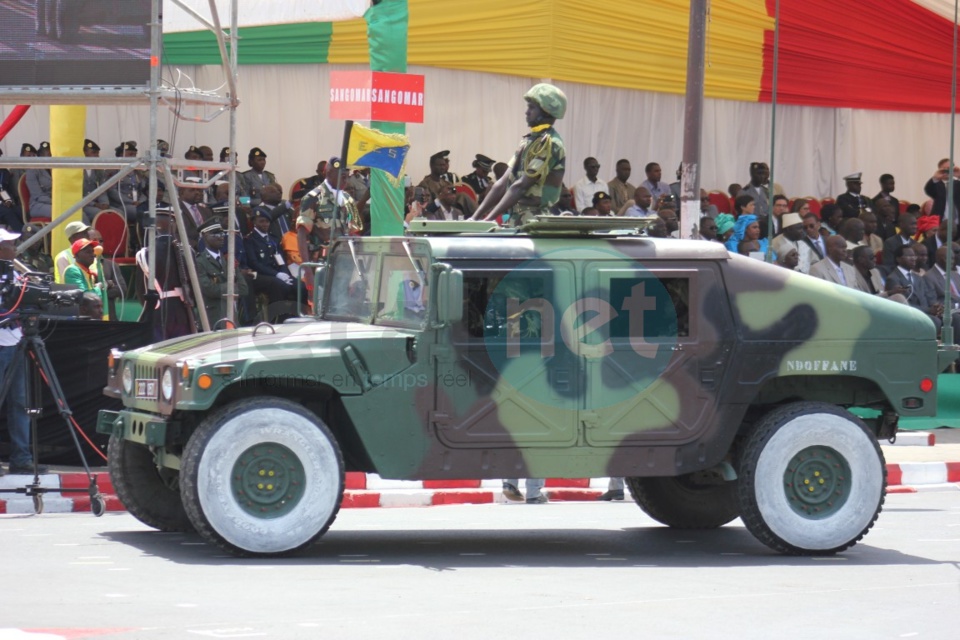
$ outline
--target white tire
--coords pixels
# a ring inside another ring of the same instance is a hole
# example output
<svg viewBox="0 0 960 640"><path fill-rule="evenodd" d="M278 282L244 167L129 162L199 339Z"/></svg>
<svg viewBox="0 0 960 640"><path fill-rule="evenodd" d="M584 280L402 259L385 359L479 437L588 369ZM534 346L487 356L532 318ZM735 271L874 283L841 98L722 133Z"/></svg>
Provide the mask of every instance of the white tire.
<svg viewBox="0 0 960 640"><path fill-rule="evenodd" d="M192 436L184 452L181 475L184 506L192 522L204 537L236 555L283 555L308 546L327 530L339 510L344 484L342 455L329 429L316 416L297 404L276 398L254 398L234 403L207 419Z"/></svg>

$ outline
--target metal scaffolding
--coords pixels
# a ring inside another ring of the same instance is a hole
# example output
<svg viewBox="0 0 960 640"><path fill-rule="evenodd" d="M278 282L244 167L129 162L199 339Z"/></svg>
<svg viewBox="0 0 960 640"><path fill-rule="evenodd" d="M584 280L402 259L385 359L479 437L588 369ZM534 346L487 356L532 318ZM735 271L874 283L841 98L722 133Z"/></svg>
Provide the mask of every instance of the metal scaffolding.
<svg viewBox="0 0 960 640"><path fill-rule="evenodd" d="M227 83L227 93L164 85L160 74L162 55L162 0L151 0L150 40L151 66L149 84L144 87L22 87L0 88L0 104L112 105L149 103L150 143L146 155L136 158L106 159L81 157L33 158L1 158L0 166L21 169L55 168L84 169L109 169L118 171L95 190L55 217L35 235L18 247L18 254L40 242L65 220L135 171L146 170L148 175L149 217L145 227L149 258L148 291L155 289L156 254L155 250L158 173L163 173L169 193L177 193L169 186L206 189L225 176L229 182L227 272L228 321L233 322L236 297L235 241L239 231L236 216L236 109L239 104L237 89L238 0L231 0L229 29L222 26L215 0L208 0L211 16L209 20L180 0L170 0L215 34ZM207 123L227 112L229 116L229 147L231 152L227 162L210 162L179 160L161 156L158 151L158 114L162 105L168 107L178 119ZM193 255L186 243L186 231L179 197L172 197L178 231L185 244L184 257L202 329L209 332L210 326L201 295ZM188 168L201 171L206 178L199 183L181 181L174 172ZM182 113L183 107L217 107L213 113L202 117L193 117Z"/></svg>

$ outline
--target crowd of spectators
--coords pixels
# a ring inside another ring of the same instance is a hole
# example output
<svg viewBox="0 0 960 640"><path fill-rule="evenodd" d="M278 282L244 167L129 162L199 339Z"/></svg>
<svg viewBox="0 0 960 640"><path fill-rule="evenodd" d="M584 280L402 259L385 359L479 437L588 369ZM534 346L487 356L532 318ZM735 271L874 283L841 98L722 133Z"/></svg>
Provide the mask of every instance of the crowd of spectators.
<svg viewBox="0 0 960 640"><path fill-rule="evenodd" d="M769 185L770 169L764 162L750 163L746 185L730 184L722 198L701 189L699 231L703 240L722 243L732 252L763 259L769 254L783 267L917 307L939 323L945 315L937 300L944 288L946 254L958 238L948 241L946 217L949 161L944 159L923 189L930 199L921 205L901 202L894 196L895 178L887 173L879 178L880 191L872 198L862 195L862 176L858 173L845 176L846 191L831 200L789 199L779 184ZM267 167L267 152L256 146L247 153L247 170L237 174L238 233L235 249L239 298L237 316L243 324L294 314L298 291L307 300L298 265L320 258L335 221L325 214L324 204L336 202L351 214L341 233L369 234L369 172L342 170L336 157L319 163L314 174L296 181L286 193ZM174 245L193 252L198 260L204 306L212 324L226 315L224 273L216 272L226 255L228 183L219 181L208 189L198 188L206 175L188 169L180 174L181 187L171 190L159 183L157 234L175 237ZM71 248L52 259L37 244L19 258L33 269L55 273L58 281L70 280L90 291L104 289L105 317L118 318L115 301L123 297L127 285L119 269L109 260L88 262L87 254L99 244L98 232L91 226L98 213L109 209L121 213L130 226L133 251L143 246L144 217L148 209L146 175L134 171L84 208L83 221L68 225ZM672 184L663 180L660 164L651 161L644 166L645 180L634 186L630 160L618 159L611 180L600 179L601 164L592 156L583 161L584 176L561 190L560 200L550 211L559 215L653 217L646 234L666 238L679 236L680 167ZM406 179L405 219L469 219L508 165L477 153L470 173L461 177L450 171L449 150L431 155L429 172L416 184ZM51 177L48 169L0 172L0 225L22 233L21 243L37 232L39 227L23 220L51 218ZM90 193L110 177L109 171L84 170L84 194ZM184 158L214 161L211 146L190 146ZM50 156L49 142L22 145L22 156ZM137 157L138 143L125 140L114 149L117 157ZM84 141L84 154L96 158L101 148L92 140ZM182 243L172 218L182 212L186 235ZM187 305L182 277L170 289ZM960 298L960 273L954 267L949 280ZM228 161L233 150L222 148L218 159ZM158 140L159 151L168 156L170 145ZM142 249L138 261L143 272L147 259ZM301 212L301 201L310 202L309 211ZM29 195L29 202L19 202L21 192ZM157 294L166 299L161 282ZM139 297L149 297L141 286Z"/></svg>

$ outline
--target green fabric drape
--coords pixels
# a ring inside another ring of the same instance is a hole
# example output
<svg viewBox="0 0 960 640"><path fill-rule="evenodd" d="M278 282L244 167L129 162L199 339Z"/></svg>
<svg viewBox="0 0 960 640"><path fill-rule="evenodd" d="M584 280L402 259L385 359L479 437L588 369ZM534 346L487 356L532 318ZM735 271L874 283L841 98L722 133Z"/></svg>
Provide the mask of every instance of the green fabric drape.
<svg viewBox="0 0 960 640"><path fill-rule="evenodd" d="M409 15L407 0L383 0L370 8L364 16L367 23L371 71L405 73L407 69L407 43ZM403 235L404 188L393 186L384 171L371 169L371 234L376 235ZM387 133L405 133L406 127L404 123L394 123L373 121L370 126Z"/></svg>
<svg viewBox="0 0 960 640"><path fill-rule="evenodd" d="M333 23L300 23L294 24L239 28L241 43L238 52L239 64L288 64L327 63L329 50L333 35ZM219 65L221 61L214 34L209 31L196 31L163 34L164 64L179 65Z"/></svg>

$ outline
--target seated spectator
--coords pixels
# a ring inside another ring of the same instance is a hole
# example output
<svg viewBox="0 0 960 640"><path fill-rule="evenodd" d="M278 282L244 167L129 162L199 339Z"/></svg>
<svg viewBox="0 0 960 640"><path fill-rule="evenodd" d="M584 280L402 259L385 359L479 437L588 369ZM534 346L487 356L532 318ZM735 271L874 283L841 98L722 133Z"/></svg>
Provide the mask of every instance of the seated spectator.
<svg viewBox="0 0 960 640"><path fill-rule="evenodd" d="M734 201L733 206L734 210L733 214L736 219L743 215L752 215L756 208L756 202L753 196L746 194L737 196L737 197Z"/></svg>
<svg viewBox="0 0 960 640"><path fill-rule="evenodd" d="M935 235L940 225L940 219L938 216L928 215L920 217L917 221L917 231L913 238L915 242L922 243L928 238Z"/></svg>
<svg viewBox="0 0 960 640"><path fill-rule="evenodd" d="M457 198L457 192L452 184L444 182L440 186L438 195L433 202L428 203L424 209L423 214L424 218L432 220L461 220L465 218L465 214L460 208L456 206Z"/></svg>
<svg viewBox="0 0 960 640"><path fill-rule="evenodd" d="M737 220L735 225L733 234L726 243L727 249L737 254L740 250L740 243L744 241L752 242L756 242L755 248L750 250L766 253L768 244L767 239L760 239L760 229L757 217L749 213L744 212ZM748 196L739 196L742 197L750 197L752 203L752 197Z"/></svg>
<svg viewBox="0 0 960 640"><path fill-rule="evenodd" d="M100 169L83 169L83 196L85 197L98 188L105 180L105 173ZM89 203L83 207L83 219L87 224L91 224L96 214L110 207L107 193L102 193ZM86 158L100 158L100 148L97 143L89 139L84 139L83 153Z"/></svg>
<svg viewBox="0 0 960 640"><path fill-rule="evenodd" d="M591 206L581 211L581 216L595 216L599 215L597 209Z"/></svg>
<svg viewBox="0 0 960 640"><path fill-rule="evenodd" d="M103 317L103 304L102 299L98 293L88 291L83 294L79 304L78 313L80 319L96 320L101 321Z"/></svg>
<svg viewBox="0 0 960 640"><path fill-rule="evenodd" d="M819 218L814 213L808 213L803 216L803 222L804 232L803 242L808 245L815 255L816 259L811 258L811 264L826 257L826 252L825 237L820 231L821 224Z"/></svg>
<svg viewBox="0 0 960 640"><path fill-rule="evenodd" d="M669 207L661 207L657 212L658 217L664 220L668 235L671 237L678 237L679 231L679 222L677 214L675 210Z"/></svg>
<svg viewBox="0 0 960 640"><path fill-rule="evenodd" d="M782 221L783 216L789 211L789 202L786 196L781 194L778 194L773 197L772 204L773 223L774 235L775 236L781 233L783 224Z"/></svg>
<svg viewBox="0 0 960 640"><path fill-rule="evenodd" d="M923 243L926 246L928 254L928 261L926 265L928 269L933 267L937 250L947 242L948 226L948 220L943 219L938 226L937 231L933 234L927 236Z"/></svg>
<svg viewBox="0 0 960 640"><path fill-rule="evenodd" d="M906 304L906 299L903 294L906 290L902 287L893 289L888 292L885 288L885 283L880 270L876 268L875 255L868 246L859 246L853 250L853 265L857 272L857 283L856 288L863 292Z"/></svg>
<svg viewBox="0 0 960 640"><path fill-rule="evenodd" d="M798 250L794 247L790 247L783 253L778 255L776 262L777 265L791 270L797 270L799 259L799 255Z"/></svg>
<svg viewBox="0 0 960 640"><path fill-rule="evenodd" d="M145 175L138 171L133 171L124 177L107 192L111 208L124 214L128 222L132 223L136 222L138 207L145 198ZM123 142L115 148L115 156L132 159L137 157L138 153L137 143L133 141ZM115 171L108 171L106 177L118 173Z"/></svg>
<svg viewBox="0 0 960 640"><path fill-rule="evenodd" d="M719 211L715 205L711 204L708 192L704 189L700 189L700 208L701 216L706 216L714 219L719 213Z"/></svg>
<svg viewBox="0 0 960 640"><path fill-rule="evenodd" d="M847 256L847 242L842 236L836 235L826 239L826 257L812 265L810 269L810 275L833 283L852 288L857 288L856 270L846 262Z"/></svg>
<svg viewBox="0 0 960 640"><path fill-rule="evenodd" d="M593 196L597 191L607 191L607 183L597 177L601 166L599 162L593 157L586 157L583 162L583 167L585 172L585 176L573 185L573 189L575 196L575 201L576 207L582 209L591 205Z"/></svg>
<svg viewBox="0 0 960 640"><path fill-rule="evenodd" d="M924 244L918 243L914 243L912 247L916 256L915 265L913 271L922 278L926 273L926 267L929 257L927 252L927 248Z"/></svg>
<svg viewBox="0 0 960 640"><path fill-rule="evenodd" d="M280 238L293 228L289 220L289 214L293 208L291 204L283 199L282 189L278 184L270 183L263 187L261 193L262 202L255 210L264 212L271 218L270 232L275 238Z"/></svg>
<svg viewBox="0 0 960 640"><path fill-rule="evenodd" d="M821 234L831 236L836 235L840 224L844 218L843 210L837 204L827 204L822 207L820 216L821 222Z"/></svg>
<svg viewBox="0 0 960 640"><path fill-rule="evenodd" d="M911 245L900 244L894 248L893 252L896 266L888 274L885 287L888 293L903 293L909 305L927 314L936 326L938 333L943 323L942 319L944 310L942 302L938 301L932 287L928 281L916 275L913 271L916 261L916 257ZM955 337L960 336L958 332L958 315L954 314L952 318L952 323Z"/></svg>
<svg viewBox="0 0 960 640"><path fill-rule="evenodd" d="M738 244L737 251L740 255L749 256L760 252L759 240L745 239Z"/></svg>
<svg viewBox="0 0 960 640"><path fill-rule="evenodd" d="M25 183L30 195L29 210L30 219L39 218L52 218L52 193L53 181L50 169L38 168L25 170ZM37 157L49 157L49 142L42 142Z"/></svg>
<svg viewBox="0 0 960 640"><path fill-rule="evenodd" d="M223 251L226 239L226 234L218 218L212 218L201 225L200 232L204 247L197 253L196 266L198 279L208 320L212 329L220 320L228 317L228 312L226 255ZM238 273L235 290L237 295L241 297L246 296L248 292L246 279Z"/></svg>
<svg viewBox="0 0 960 640"><path fill-rule="evenodd" d="M950 275L951 299L955 309L960 300L960 275L958 271L956 259L960 250L960 245L953 242L951 246L945 245L938 248L935 255L935 263L926 273L924 277L933 290L937 300L943 300L947 284L946 273L946 262L948 249L953 251L952 259L953 263Z"/></svg>
<svg viewBox="0 0 960 640"><path fill-rule="evenodd" d="M731 199L735 199L739 194L743 187L738 183L732 183L728 185L727 192Z"/></svg>
<svg viewBox="0 0 960 640"><path fill-rule="evenodd" d="M102 283L107 289L107 299L109 307L109 319L117 322L121 319L117 307L117 300L122 300L127 287L126 282L119 267L110 256L104 254L96 261L91 269L97 276L97 281ZM101 233L91 227L87 232L89 239L101 246L103 239ZM103 268L101 274L100 267L101 263Z"/></svg>
<svg viewBox="0 0 960 640"><path fill-rule="evenodd" d="M74 263L67 267L64 273L64 284L73 286L84 291L95 291L99 294L98 279L96 273L91 269L95 259L95 248L99 246L99 243L86 238L82 238L72 243L71 248L74 258Z"/></svg>
<svg viewBox="0 0 960 640"><path fill-rule="evenodd" d="M29 248L19 254L17 258L32 271L40 273L53 274L54 263L52 257L44 250L43 241L36 243ZM21 234L19 240L21 245L38 233L41 227L35 223L29 223L22 226Z"/></svg>
<svg viewBox="0 0 960 640"><path fill-rule="evenodd" d="M877 219L877 228L876 232L882 243L897 234L896 219L898 214L888 202L884 201L877 201L875 207L875 212ZM906 213L910 213L909 209Z"/></svg>
<svg viewBox="0 0 960 640"><path fill-rule="evenodd" d="M20 179L10 170L0 166L0 225L15 232L20 230L22 223L21 211L15 178ZM0 158L4 154L0 151Z"/></svg>
<svg viewBox="0 0 960 640"><path fill-rule="evenodd" d="M666 224L662 218L657 217L649 223L645 230L647 237L664 238L669 238L669 233L668 235Z"/></svg>
<svg viewBox="0 0 960 640"><path fill-rule="evenodd" d="M245 239L245 251L247 259L247 265L252 271L252 289L257 294L263 293L267 295L271 308L271 318L293 314L292 307L282 304L286 301L295 300L297 296L297 282L289 271L280 248L279 240L270 234L271 216L261 210L254 213L254 229Z"/></svg>
<svg viewBox="0 0 960 640"><path fill-rule="evenodd" d="M699 234L701 239L713 242L718 242L718 231L716 222L713 217L706 215L700 218L699 227Z"/></svg>
<svg viewBox="0 0 960 640"><path fill-rule="evenodd" d="M559 200L550 210L551 215L579 215L579 210L578 212L575 206L574 197L571 191L564 186L562 186L560 192Z"/></svg>
<svg viewBox="0 0 960 640"><path fill-rule="evenodd" d="M803 220L798 213L785 213L781 221L783 228L782 233L773 239L772 246L775 253L779 256L792 249L797 252L797 262L795 269L808 275L812 264L820 260L809 243L804 241L804 233Z"/></svg>
<svg viewBox="0 0 960 640"><path fill-rule="evenodd" d="M859 219L863 222L864 234L860 244L870 247L875 255L881 252L883 248L883 238L877 232L877 215L872 212L862 212Z"/></svg>
<svg viewBox="0 0 960 640"><path fill-rule="evenodd" d="M893 236L884 241L882 264L889 274L893 271L897 264L895 255L895 251L899 246L913 246L913 237L916 233L917 225L917 221L915 217L909 214L902 214L898 221L899 232ZM910 250L910 259L915 263L916 258L914 252ZM910 268L913 269L913 263Z"/></svg>
<svg viewBox="0 0 960 640"><path fill-rule="evenodd" d="M726 243L733 234L736 221L734 217L731 214L721 213L715 219L717 227L717 242Z"/></svg>
<svg viewBox="0 0 960 640"><path fill-rule="evenodd" d="M606 217L611 215L613 204L612 196L604 191L599 191L593 194L592 201L593 207L596 211L596 216Z"/></svg>
<svg viewBox="0 0 960 640"><path fill-rule="evenodd" d="M65 226L64 230L68 243L68 247L57 254L54 260L54 269L55 282L60 283L64 283L64 275L67 268L74 263L74 255L72 251L72 245L79 240L88 238L88 231L90 228L86 223L78 220L69 223Z"/></svg>
<svg viewBox="0 0 960 640"><path fill-rule="evenodd" d="M655 214L655 211L651 209L652 197L648 189L644 187L638 187L634 192L632 200L628 201L622 211L618 212L618 215L622 215L628 217L649 217Z"/></svg>

